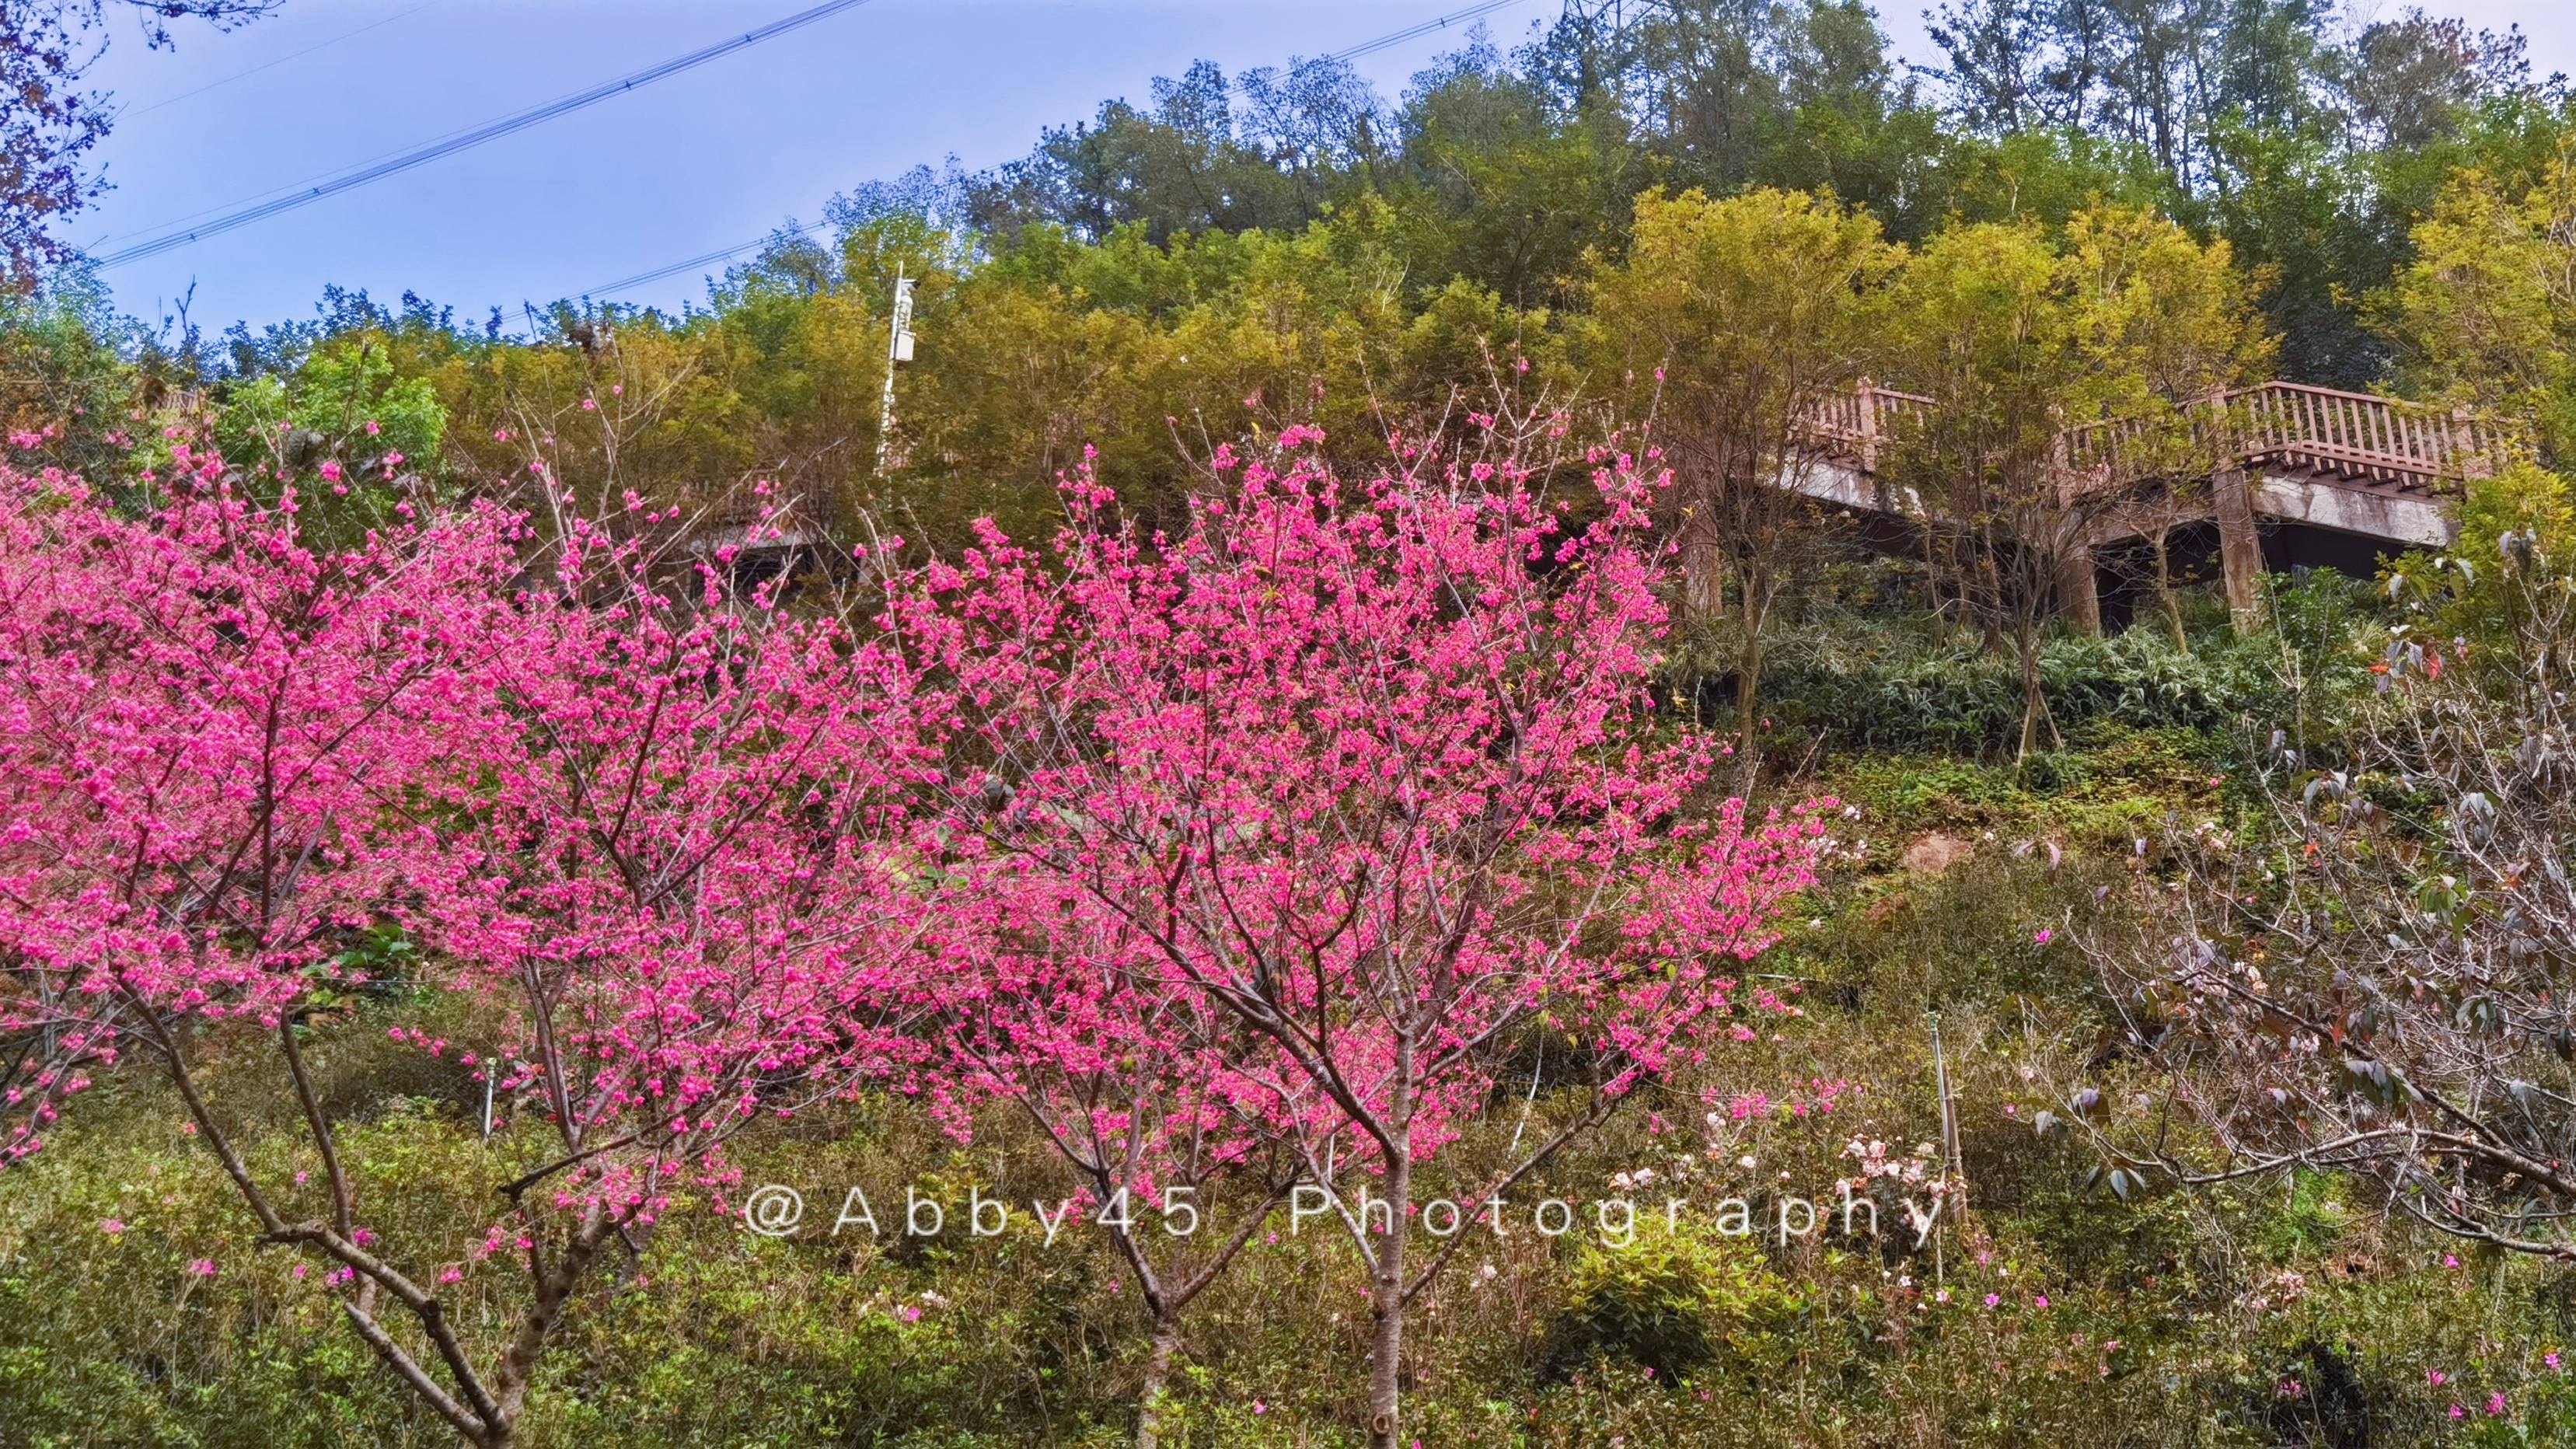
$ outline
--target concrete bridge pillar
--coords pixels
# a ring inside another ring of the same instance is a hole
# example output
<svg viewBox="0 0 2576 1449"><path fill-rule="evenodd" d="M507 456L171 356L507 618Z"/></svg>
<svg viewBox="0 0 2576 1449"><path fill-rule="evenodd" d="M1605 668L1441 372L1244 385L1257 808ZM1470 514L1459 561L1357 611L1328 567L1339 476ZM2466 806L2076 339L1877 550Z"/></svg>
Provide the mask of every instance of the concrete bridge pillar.
<svg viewBox="0 0 2576 1449"><path fill-rule="evenodd" d="M2078 539L2060 548L2055 561L2055 588L2061 612L2083 635L2098 638L2104 633L2097 583L2095 554L2090 545Z"/></svg>
<svg viewBox="0 0 2576 1449"><path fill-rule="evenodd" d="M2261 581L2263 557L2250 495L2248 475L2241 469L2226 469L2212 477L2213 508L2220 535L2224 586L2234 626L2241 632L2261 627Z"/></svg>

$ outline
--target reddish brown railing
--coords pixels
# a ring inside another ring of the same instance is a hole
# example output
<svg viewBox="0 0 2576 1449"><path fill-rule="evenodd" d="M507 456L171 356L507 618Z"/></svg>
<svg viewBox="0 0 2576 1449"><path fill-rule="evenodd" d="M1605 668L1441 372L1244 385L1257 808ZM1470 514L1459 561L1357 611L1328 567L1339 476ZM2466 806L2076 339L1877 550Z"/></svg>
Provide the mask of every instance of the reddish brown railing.
<svg viewBox="0 0 2576 1449"><path fill-rule="evenodd" d="M2490 470L2496 443L2491 426L2462 410L2448 411L2381 397L2276 381L2229 394L2239 454L2246 459L2402 484L2464 479Z"/></svg>
<svg viewBox="0 0 2576 1449"><path fill-rule="evenodd" d="M2354 481L2442 491L2492 468L2498 442L2493 425L2464 411L2274 380L2218 394L2191 409L2187 427L2176 430L2167 418L2116 418L2069 428L2059 441L2061 465L2091 486L2124 484L2225 458L2237 466L2256 464L2332 475ZM1805 430L1825 451L1873 471L1883 447L1908 424L1939 405L1932 398L1880 388L1866 379L1850 393L1837 394L1809 410Z"/></svg>
<svg viewBox="0 0 2576 1449"><path fill-rule="evenodd" d="M1865 378L1853 392L1835 394L1810 409L1803 430L1832 453L1858 461L1866 472L1875 468L1880 444L1898 435L1905 425L1938 405L1932 398L1878 387Z"/></svg>

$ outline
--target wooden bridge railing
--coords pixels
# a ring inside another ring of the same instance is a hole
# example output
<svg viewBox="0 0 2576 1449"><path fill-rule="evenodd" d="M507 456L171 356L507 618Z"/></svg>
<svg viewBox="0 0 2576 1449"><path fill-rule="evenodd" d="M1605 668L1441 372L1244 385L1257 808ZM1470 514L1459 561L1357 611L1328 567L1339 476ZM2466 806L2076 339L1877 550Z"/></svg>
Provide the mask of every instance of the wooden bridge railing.
<svg viewBox="0 0 2576 1449"><path fill-rule="evenodd" d="M2191 408L2184 430L2154 416L2110 419L2068 429L2059 440L2062 465L2092 486L2121 486L2177 471L2190 457L2207 466L2268 465L2411 489L2445 491L2492 468L2499 440L2492 424L2467 413L2389 398L2279 381L2218 393ZM1878 387L1865 379L1855 390L1828 398L1809 411L1804 431L1828 454L1874 472L1883 447L1939 405L1931 398Z"/></svg>
<svg viewBox="0 0 2576 1449"><path fill-rule="evenodd" d="M1898 436L1909 425L1939 405L1932 398L1878 387L1865 378L1855 390L1823 399L1809 414L1803 430L1831 451L1860 463L1864 471L1875 470L1880 444Z"/></svg>
<svg viewBox="0 0 2576 1449"><path fill-rule="evenodd" d="M2241 398L2244 420L2235 432L2240 454L2248 461L2263 461L2401 484L2461 480L2490 471L2497 442L2492 426L2462 410L2446 410L2376 396L2276 381L2230 394L2231 413Z"/></svg>

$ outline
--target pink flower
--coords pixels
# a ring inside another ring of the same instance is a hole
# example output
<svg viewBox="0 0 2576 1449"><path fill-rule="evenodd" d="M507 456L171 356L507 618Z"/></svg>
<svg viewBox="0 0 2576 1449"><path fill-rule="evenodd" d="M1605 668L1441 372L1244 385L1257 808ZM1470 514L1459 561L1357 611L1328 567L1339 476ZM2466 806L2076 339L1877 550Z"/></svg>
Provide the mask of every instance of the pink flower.
<svg viewBox="0 0 2576 1449"><path fill-rule="evenodd" d="M2489 1416L2503 1416L2507 1410L2507 1398L2501 1391L2492 1393L2486 1404L2485 1411Z"/></svg>
<svg viewBox="0 0 2576 1449"><path fill-rule="evenodd" d="M1999 1306L2000 1300L1999 1294L1989 1293L1983 1299L1984 1306L1989 1309Z"/></svg>
<svg viewBox="0 0 2576 1449"><path fill-rule="evenodd" d="M174 439L179 501L150 523L36 480L0 478L0 595L15 626L62 617L82 670L0 670L0 759L28 754L9 721L93 712L134 727L43 741L42 774L95 787L46 792L0 769L0 831L32 811L46 851L37 906L12 875L11 939L96 939L103 901L152 923L133 972L153 1011L285 1021L352 970L295 971L234 937L196 888L263 833L248 804L354 824L276 903L278 940L321 940L378 915L390 881L473 990L511 993L536 942L586 1007L562 1017L563 1040L491 1074L514 1108L534 1082L575 1082L607 1148L545 1188L561 1210L612 1201L649 1223L656 1156L734 1198L718 1149L735 1126L769 1117L764 1082L892 1075L961 1138L983 1100L1009 1095L1047 1120L1100 1120L1062 1082L1107 1077L1116 1101L1194 1105L1129 1113L1112 1127L1141 1161L1131 1193L1149 1203L1222 1101L1227 1160L1253 1162L1278 1144L1369 1135L1323 1086L1358 1075L1403 1094L1422 1162L1465 1133L1496 1084L1480 1053L1397 1053L1365 1012L1306 1061L1243 1055L1246 1032L1173 1030L1242 1005L1160 962L1102 902L1184 874L1258 896L1263 937L1326 939L1361 919L1383 948L1329 952L1306 989L1328 1000L1376 1000L1427 967L1413 951L1453 892L1510 906L1458 919L1429 1038L1495 1041L1546 1021L1631 1063L1595 1100L1734 1050L1726 1038L1777 1005L1739 971L1782 933L1784 907L1814 883L1829 803L1682 810L1716 781L1709 750L1666 729L1647 700L1667 611L1654 479L1606 451L1595 476L1601 508L1567 513L1510 457L1473 488L1445 436L1416 446L1422 467L1337 479L1319 431L1301 425L1253 442L1223 498L1146 545L1087 463L1065 479L1062 520L1031 548L986 520L974 546L914 565L882 539L884 628L788 609L714 561L666 589L630 536L573 518L549 560L581 589L530 588L518 526L423 499L397 510L422 521L315 548L289 515L223 479L224 460ZM637 858L692 860L688 911L639 910L603 852L529 849L556 836L623 839ZM1462 867L1422 849L1471 799L1507 803L1511 837ZM1577 877L1617 881L1617 918L1562 952L1557 887ZM299 680L286 769L263 774L257 674ZM961 855L955 888L903 868L1003 815L1026 848ZM990 1023L973 1059L938 1034L875 1026L918 999ZM168 858L138 884L108 864L155 817L189 826L150 835ZM360 803L417 791L448 826L416 830ZM1094 830L1078 823L1196 813L1212 830ZM1004 779L948 780L944 760L1025 760ZM1539 671L1461 641L1529 638ZM684 727L655 730L651 700L686 697ZM1322 850L1337 818L1374 823ZM516 1226L493 1229L474 1262L508 1245ZM1392 694L1376 662L1393 658L1408 676Z"/></svg>
<svg viewBox="0 0 2576 1449"><path fill-rule="evenodd" d="M2448 1417L2455 1420L2466 1418L2466 1411L2461 1405L2454 1403L2448 1407Z"/></svg>
<svg viewBox="0 0 2576 1449"><path fill-rule="evenodd" d="M2427 1369L2426 1374L2428 1386L2439 1387L2448 1382L2448 1375L2436 1369Z"/></svg>
<svg viewBox="0 0 2576 1449"><path fill-rule="evenodd" d="M125 1231L125 1225L118 1219L112 1217L103 1220L100 1225L100 1229L103 1233L113 1236L118 1235Z"/></svg>
<svg viewBox="0 0 2576 1449"><path fill-rule="evenodd" d="M2543 1360L2546 1367L2553 1371L2559 1370L2561 1366L2560 1354L2555 1349L2545 1353Z"/></svg>
<svg viewBox="0 0 2576 1449"><path fill-rule="evenodd" d="M343 478L343 466L336 460L325 459L319 466L318 470L320 475L324 480L336 483Z"/></svg>
<svg viewBox="0 0 2576 1449"><path fill-rule="evenodd" d="M216 1274L217 1268L213 1260L202 1258L192 1261L188 1266L188 1272L198 1277L209 1278Z"/></svg>
<svg viewBox="0 0 2576 1449"><path fill-rule="evenodd" d="M2049 1301L2045 1293L2034 1295L2034 1306L2039 1309L2046 1309L2049 1305Z"/></svg>
<svg viewBox="0 0 2576 1449"><path fill-rule="evenodd" d="M2033 936L2034 945L2047 946L2053 938L2053 930L2049 928L2041 928Z"/></svg>

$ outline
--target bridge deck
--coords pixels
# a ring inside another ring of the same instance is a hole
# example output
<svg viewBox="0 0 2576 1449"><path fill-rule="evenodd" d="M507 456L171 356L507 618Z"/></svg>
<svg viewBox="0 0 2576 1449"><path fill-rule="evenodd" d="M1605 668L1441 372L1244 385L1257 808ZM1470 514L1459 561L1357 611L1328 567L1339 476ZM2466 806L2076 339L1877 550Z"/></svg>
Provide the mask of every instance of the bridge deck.
<svg viewBox="0 0 2576 1449"><path fill-rule="evenodd" d="M2256 514L2413 545L2446 543L2452 535L2451 508L2467 479L2490 471L2500 443L2494 426L2463 411L2289 382L2273 381L2218 393L2176 415L2105 420L2068 429L2056 450L2068 490L2129 493L2185 472L2239 472L2245 475ZM1874 506L1880 460L1928 421L1940 405L1936 399L1877 386L1865 380L1854 391L1833 396L1809 411L1803 429L1821 456L1799 476L1800 491L1849 505Z"/></svg>

